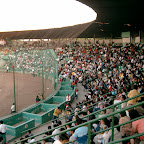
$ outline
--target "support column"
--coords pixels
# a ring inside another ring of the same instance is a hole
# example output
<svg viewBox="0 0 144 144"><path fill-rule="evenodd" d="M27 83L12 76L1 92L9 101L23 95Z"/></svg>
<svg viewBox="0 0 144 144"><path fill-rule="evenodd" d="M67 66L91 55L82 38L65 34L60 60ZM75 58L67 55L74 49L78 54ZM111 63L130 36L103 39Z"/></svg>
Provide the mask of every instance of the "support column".
<svg viewBox="0 0 144 144"><path fill-rule="evenodd" d="M94 35L94 45L95 43L95 33Z"/></svg>
<svg viewBox="0 0 144 144"><path fill-rule="evenodd" d="M14 65L13 68L13 79L14 91L14 99L15 109L15 113L16 111L16 102L15 89L15 74Z"/></svg>
<svg viewBox="0 0 144 144"><path fill-rule="evenodd" d="M139 31L140 42L141 44L141 31Z"/></svg>

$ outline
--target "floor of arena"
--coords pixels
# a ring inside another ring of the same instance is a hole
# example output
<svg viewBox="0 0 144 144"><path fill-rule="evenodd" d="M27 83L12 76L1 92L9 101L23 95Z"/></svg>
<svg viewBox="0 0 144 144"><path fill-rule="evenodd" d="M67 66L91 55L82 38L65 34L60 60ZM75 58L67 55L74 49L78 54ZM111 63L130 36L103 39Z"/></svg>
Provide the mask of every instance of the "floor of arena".
<svg viewBox="0 0 144 144"><path fill-rule="evenodd" d="M17 111L19 111L26 107L36 103L36 97L37 95L42 93L42 78L37 76L33 77L33 76L29 74L25 74L15 73L15 89L16 101ZM13 104L14 100L14 92L13 77L13 73L0 72L0 117L7 115L11 113L11 105ZM46 78L44 86L45 92L45 96L47 96L54 90L53 86L52 81L51 81L47 79Z"/></svg>

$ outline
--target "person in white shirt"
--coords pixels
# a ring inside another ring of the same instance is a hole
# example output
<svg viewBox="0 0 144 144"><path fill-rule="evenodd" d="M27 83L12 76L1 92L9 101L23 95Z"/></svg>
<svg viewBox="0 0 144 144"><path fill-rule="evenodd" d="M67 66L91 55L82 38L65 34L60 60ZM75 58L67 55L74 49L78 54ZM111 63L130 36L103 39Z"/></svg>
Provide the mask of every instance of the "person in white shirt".
<svg viewBox="0 0 144 144"><path fill-rule="evenodd" d="M11 113L17 112L15 110L15 103L13 103L13 105L11 107Z"/></svg>
<svg viewBox="0 0 144 144"><path fill-rule="evenodd" d="M71 102L71 96L70 98L69 93L66 97L66 102Z"/></svg>
<svg viewBox="0 0 144 144"><path fill-rule="evenodd" d="M6 143L6 127L4 123L3 125L3 121L0 121L0 135L3 139L3 142Z"/></svg>
<svg viewBox="0 0 144 144"><path fill-rule="evenodd" d="M61 131L59 129L55 129L52 134L53 135L57 134ZM54 136L53 138L55 141L59 139L59 135Z"/></svg>
<svg viewBox="0 0 144 144"><path fill-rule="evenodd" d="M9 66L7 64L7 71L6 72L10 71L9 70Z"/></svg>
<svg viewBox="0 0 144 144"><path fill-rule="evenodd" d="M5 134L6 132L6 127L4 123L3 125L3 121L0 121L0 134Z"/></svg>
<svg viewBox="0 0 144 144"><path fill-rule="evenodd" d="M27 142L32 143L36 141L34 137L30 137L32 138Z"/></svg>
<svg viewBox="0 0 144 144"><path fill-rule="evenodd" d="M58 129L56 129L52 132L52 136L53 135L60 133L60 129L56 128ZM54 136L52 137L55 141L58 140L59 140L59 135ZM60 126L58 124L54 124L54 127Z"/></svg>
<svg viewBox="0 0 144 144"><path fill-rule="evenodd" d="M58 137L60 137L58 141L57 139L53 144L66 144L69 140L69 138L67 134L65 133L62 134Z"/></svg>

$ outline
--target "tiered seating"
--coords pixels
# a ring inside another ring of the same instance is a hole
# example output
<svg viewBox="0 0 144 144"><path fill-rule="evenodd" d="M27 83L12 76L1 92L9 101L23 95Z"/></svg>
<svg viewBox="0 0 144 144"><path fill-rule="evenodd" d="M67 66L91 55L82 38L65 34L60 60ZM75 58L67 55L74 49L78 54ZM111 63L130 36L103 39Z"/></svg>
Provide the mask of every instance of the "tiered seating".
<svg viewBox="0 0 144 144"><path fill-rule="evenodd" d="M98 58L94 60L100 61L106 53L101 50L97 54L97 49L92 46L81 49L81 45L75 43L74 50L77 46L80 52L84 53L84 55L77 56L73 59L74 63L69 63L64 65L61 71L62 79L65 80L65 77L62 76L65 75L70 78L77 83L79 75L82 75L82 83L85 88L90 90L90 97L83 101L82 106L86 103L87 107L86 112L89 111L88 115L85 115L84 111L84 107L81 107L78 112L78 115L75 115L73 120L70 122L65 121L62 125L53 128L47 132L53 131L56 129L64 128L67 125L74 125L71 128L63 130L57 134L50 135L44 138L40 139L34 142L43 142L41 141L48 138L52 138L56 135L59 135L66 132L77 129L78 127L87 126L88 128L88 132L87 137L88 135L87 144L96 143L105 143L105 138L112 138L107 141L113 143L121 142L121 140L122 136L116 139L119 133L118 127L132 122L144 118L144 115L133 118L130 117L131 119L125 123L118 125L115 120L119 118L121 113L126 111L133 110L136 112L135 109L139 106L143 106L144 102L136 100L137 103L132 105L126 105L121 110L121 105L133 99L138 99L138 97L142 97L144 93L141 93L130 98L127 97L126 99L120 102L120 96L119 94L127 96L132 86L135 85L144 84L140 79L143 74L141 73L142 69L135 69L139 72L133 73L134 69L131 61L134 59L129 57L132 55L136 56L131 49L129 54L126 48L126 56L123 49L124 58L119 52L118 54L116 48L112 53L109 49L110 54L117 55L110 57L114 59L118 59L118 61L109 59L107 60L104 66L101 61L100 63L101 67L98 65L91 66L93 65L88 63L92 63L95 56L101 57L101 59ZM69 89L71 88L71 83L66 81L61 82L62 85L61 90L58 91L55 96L56 98L60 97L62 98L70 92L63 94L62 90ZM104 121L104 119L111 117L108 123L112 125L111 126L105 123L104 122L105 127L100 126L101 129L97 131L94 131L93 124L97 125L99 121ZM127 135L122 141L135 138L144 135L143 131L142 133L137 134L130 137ZM81 62L84 63L81 59L82 56L85 56L87 60L83 59L86 64L86 69L81 68L83 67L78 67ZM75 126L75 122L79 122L77 121L82 119L84 123ZM102 107L97 104L101 103L108 104L108 105ZM42 137L45 132L35 135L35 137L41 136ZM110 109L113 110L108 114L104 111ZM48 101L53 104L53 99ZM132 74L128 71L130 71L130 69L133 74L133 79L132 78ZM124 75L126 71L128 74L128 76ZM124 82L123 77L127 77ZM106 85L100 85L100 83L104 83ZM106 45L101 47L105 49ZM124 68L128 65L128 69ZM62 120L61 116L58 120ZM76 113L70 113L74 115ZM63 116L67 118L67 115ZM96 137L96 142L94 137ZM137 78L136 81L134 78ZM78 105L79 107L82 105ZM104 139L104 135L106 136Z"/></svg>
<svg viewBox="0 0 144 144"><path fill-rule="evenodd" d="M108 109L113 108L114 112L107 115L102 116L102 117L91 120L82 124L63 131L58 134L55 134L58 135L59 135L66 132L70 131L82 126L87 125L88 125L89 131L88 136L89 140L88 138L88 144L91 143L91 136L107 131L113 128L127 124L139 119L144 118L144 115L143 115L139 117L134 119L122 124L118 125L115 125L114 127L113 123L112 123L112 127L110 127L104 130L97 132L93 133L89 132L91 131L91 124L92 124L105 118L119 114L119 113L133 108L141 105L144 104L144 102L137 103L136 105L133 105L129 107L127 107L124 109L122 109L118 111L116 110L115 112L114 108L119 105L132 99L142 96L144 93L141 94L136 96L132 98L126 99L125 101L118 103L114 105L112 105L97 111L83 117L81 118L83 119L87 118L93 115L96 115L97 116L100 112ZM76 121L71 121L73 122L69 122L57 127L52 129L48 131L47 132L51 131L52 130L54 130L58 128L61 128L67 125L74 123ZM140 134L135 135L132 137L133 136L123 139L124 140L128 140L126 139L137 137L144 135L144 133L142 133ZM42 139L36 141L35 143L43 140L47 138L49 138L55 136L55 135L52 135L47 137L46 137ZM34 136L36 137L45 133L44 131L43 133L41 133L37 135ZM119 141L120 143L120 140L117 140L118 143ZM115 140L115 142L111 142L113 143L117 143L116 142ZM112 121L113 122L114 119L112 119Z"/></svg>

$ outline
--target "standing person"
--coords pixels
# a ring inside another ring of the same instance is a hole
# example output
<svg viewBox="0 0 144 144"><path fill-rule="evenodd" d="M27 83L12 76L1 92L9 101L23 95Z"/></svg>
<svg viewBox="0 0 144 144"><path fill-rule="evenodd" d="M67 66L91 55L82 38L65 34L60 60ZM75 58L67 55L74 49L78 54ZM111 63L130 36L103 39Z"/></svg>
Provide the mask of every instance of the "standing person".
<svg viewBox="0 0 144 144"><path fill-rule="evenodd" d="M6 72L10 71L9 70L9 66L7 64L7 71Z"/></svg>
<svg viewBox="0 0 144 144"><path fill-rule="evenodd" d="M61 115L61 111L59 106L58 108L55 109L53 115L53 119L51 120L53 120L52 124L56 121L57 124L57 119L59 115L60 113ZM55 119L56 119L56 120L55 121Z"/></svg>
<svg viewBox="0 0 144 144"><path fill-rule="evenodd" d="M0 134L5 134L6 132L6 127L4 123L3 125L3 121L0 121Z"/></svg>
<svg viewBox="0 0 144 144"><path fill-rule="evenodd" d="M36 103L40 101L39 95L37 95L36 99Z"/></svg>
<svg viewBox="0 0 144 144"><path fill-rule="evenodd" d="M16 112L15 102L14 104L13 102L13 105L11 107L11 114Z"/></svg>
<svg viewBox="0 0 144 144"><path fill-rule="evenodd" d="M71 102L71 96L70 98L69 93L66 97L66 102Z"/></svg>
<svg viewBox="0 0 144 144"><path fill-rule="evenodd" d="M75 98L78 99L78 89L76 89L76 91Z"/></svg>
<svg viewBox="0 0 144 144"><path fill-rule="evenodd" d="M43 94L41 94L40 99L43 100L44 98Z"/></svg>
<svg viewBox="0 0 144 144"><path fill-rule="evenodd" d="M6 127L4 123L3 125L3 121L0 121L0 135L3 139L4 144L6 143Z"/></svg>
<svg viewBox="0 0 144 144"><path fill-rule="evenodd" d="M72 89L74 89L75 83L73 80L72 84L71 88L72 86Z"/></svg>
<svg viewBox="0 0 144 144"><path fill-rule="evenodd" d="M35 71L33 66L32 70L32 74L34 78L35 76Z"/></svg>

